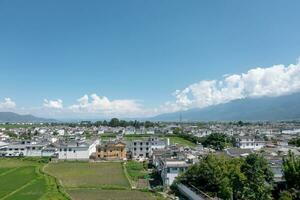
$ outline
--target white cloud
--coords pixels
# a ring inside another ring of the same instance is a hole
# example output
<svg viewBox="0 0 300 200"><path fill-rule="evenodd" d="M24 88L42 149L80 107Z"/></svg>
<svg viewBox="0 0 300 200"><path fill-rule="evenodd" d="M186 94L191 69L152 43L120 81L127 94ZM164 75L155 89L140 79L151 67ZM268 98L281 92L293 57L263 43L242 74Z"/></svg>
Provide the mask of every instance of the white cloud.
<svg viewBox="0 0 300 200"><path fill-rule="evenodd" d="M61 99L53 100L44 99L44 101L43 105L45 108L58 109L63 109L63 101Z"/></svg>
<svg viewBox="0 0 300 200"><path fill-rule="evenodd" d="M300 61L296 64L292 64L287 66L281 65L275 65L270 67L264 68L259 67L252 69L245 73L240 74L226 75L225 74L221 80L203 80L197 83L192 84L182 90L178 90L173 94L176 98L176 102L169 102L166 104L168 109L172 111L177 110L182 110L192 108L201 108L222 103L225 103L237 99L260 97L268 96L268 97L285 95L300 91Z"/></svg>
<svg viewBox="0 0 300 200"><path fill-rule="evenodd" d="M59 99L57 100L44 99L44 108L53 108L51 109L43 109L37 108L34 112L43 116L50 115L54 118L61 117L74 117L76 116L80 118L89 117L145 117L182 110L193 108L203 108L209 106L228 102L237 99L279 96L293 93L300 92L300 62L286 66L282 65L276 65L269 67L257 67L241 74L225 74L217 80L202 80L196 83L190 85L181 90L177 90L173 93L174 99L154 108L147 108L138 101L133 99L122 99L112 100L105 96L98 96L97 94L85 95L78 99L75 104L67 106L63 106L63 101ZM15 103L7 97L4 102L0 102L0 108L15 108Z"/></svg>
<svg viewBox="0 0 300 200"><path fill-rule="evenodd" d="M0 109L4 110L7 109L14 109L16 107L16 103L10 98L4 98L4 101L0 102Z"/></svg>
<svg viewBox="0 0 300 200"><path fill-rule="evenodd" d="M144 111L143 110L140 104L135 100L110 100L106 97L105 96L101 97L96 94L92 94L91 96L85 95L77 100L78 103L73 105L69 106L69 110L76 113L96 113L101 114L107 116L135 116L142 113Z"/></svg>

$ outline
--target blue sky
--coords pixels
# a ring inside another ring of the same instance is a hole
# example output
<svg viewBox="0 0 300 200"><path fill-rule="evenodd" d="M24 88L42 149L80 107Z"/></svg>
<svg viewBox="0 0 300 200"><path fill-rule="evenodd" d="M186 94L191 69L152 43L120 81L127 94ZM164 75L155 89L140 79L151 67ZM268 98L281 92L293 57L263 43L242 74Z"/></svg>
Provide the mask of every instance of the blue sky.
<svg viewBox="0 0 300 200"><path fill-rule="evenodd" d="M299 0L291 1L268 0L262 1L221 1L217 0L205 1L194 0L189 1L165 0L144 1L140 0L85 1L67 0L29 0L25 1L7 0L0 0L0 103L0 110L12 109L17 112L29 113L46 116L76 117L80 115L95 117L119 115L118 109L125 103L125 108L138 104L139 109L148 110L144 112L133 109L128 113L139 116L157 114L164 105L177 104L164 112L197 107L201 107L224 102L237 98L250 97L254 95L232 97L219 100L200 100L205 103L194 102L187 106L186 102L176 105L186 98L192 102L197 92L182 92L187 88L191 89L190 85L207 80L222 80L225 74L242 74L258 67L269 68L278 64L284 64L286 69L292 62L298 67L297 59L300 55L300 28L299 24L300 14L299 10L300 4ZM87 94L89 98L88 102L95 100L93 93L102 100L104 96L109 100L98 104L96 99L95 106L108 106L108 109L102 108L94 112L94 107L76 100ZM14 102L16 106L6 107L7 98ZM298 91L297 87L284 93L274 92L278 95ZM66 109L74 105L79 109L74 112ZM125 109L119 114L124 117L129 110Z"/></svg>

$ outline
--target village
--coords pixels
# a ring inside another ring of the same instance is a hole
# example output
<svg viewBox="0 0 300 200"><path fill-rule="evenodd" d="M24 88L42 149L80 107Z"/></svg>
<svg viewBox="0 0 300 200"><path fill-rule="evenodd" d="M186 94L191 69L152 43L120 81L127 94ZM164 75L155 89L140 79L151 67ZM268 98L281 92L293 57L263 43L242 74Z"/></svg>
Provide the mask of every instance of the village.
<svg viewBox="0 0 300 200"><path fill-rule="evenodd" d="M199 162L203 156L210 154L221 155L234 158L239 157L245 157L254 152L262 154L267 161L274 175L274 180L279 183L284 182L282 170L282 159L292 151L296 156L300 156L300 147L289 142L300 137L300 122L255 122L205 123L166 123L162 122L156 123L141 123L137 126L120 125L120 121L114 124L113 118L109 123L85 122L65 124L2 124L0 130L0 157L50 157L52 162L75 161L98 162L120 162L125 163L131 161L147 164L146 173L136 179L132 186L151 189L159 187L163 191L168 191L178 176L187 170L190 166ZM180 189L183 195L188 196L194 193L192 189L183 185ZM219 135L226 137L225 142L214 139Z"/></svg>

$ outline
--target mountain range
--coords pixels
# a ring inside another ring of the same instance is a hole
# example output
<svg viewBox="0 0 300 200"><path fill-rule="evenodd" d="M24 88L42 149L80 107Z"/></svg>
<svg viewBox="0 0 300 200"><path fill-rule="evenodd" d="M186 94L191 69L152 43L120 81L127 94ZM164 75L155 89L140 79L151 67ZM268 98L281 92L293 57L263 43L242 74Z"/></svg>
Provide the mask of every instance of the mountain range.
<svg viewBox="0 0 300 200"><path fill-rule="evenodd" d="M4 123L8 122L13 123L17 123L36 122L53 122L56 120L50 119L48 119L36 117L32 115L22 115L12 112L0 112L0 122Z"/></svg>
<svg viewBox="0 0 300 200"><path fill-rule="evenodd" d="M159 121L179 121L181 115L182 121L235 121L239 120L254 121L267 121L290 120L300 120L300 93L296 93L294 94L276 97L251 98L236 100L230 102L207 107L202 109L198 108L188 110L179 112L164 114L154 117L150 120Z"/></svg>
<svg viewBox="0 0 300 200"><path fill-rule="evenodd" d="M150 118L142 120L161 121L179 121L181 115L182 121L236 121L240 120L249 121L268 121L291 120L300 120L300 93L276 97L251 98L235 100L227 103L211 106L204 108L198 108L190 109L185 111L163 114ZM31 122L54 122L57 120L37 117L32 115L21 115L16 113L10 112L0 112L0 122L4 123L8 122L12 123Z"/></svg>

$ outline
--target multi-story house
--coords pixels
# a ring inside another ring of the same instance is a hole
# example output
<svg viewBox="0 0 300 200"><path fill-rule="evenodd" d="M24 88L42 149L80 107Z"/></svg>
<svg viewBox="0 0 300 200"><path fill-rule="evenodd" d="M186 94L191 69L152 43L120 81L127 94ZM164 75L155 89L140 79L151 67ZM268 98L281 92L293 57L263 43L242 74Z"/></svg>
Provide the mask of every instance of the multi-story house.
<svg viewBox="0 0 300 200"><path fill-rule="evenodd" d="M165 186L170 186L174 182L175 178L179 176L182 173L186 171L189 165L183 160L171 159L167 159L163 160L161 175L161 177Z"/></svg>
<svg viewBox="0 0 300 200"><path fill-rule="evenodd" d="M96 153L96 147L99 143L99 140L91 140L87 141L72 141L64 143L59 143L57 144L58 154L58 159L63 160L88 160L93 153Z"/></svg>
<svg viewBox="0 0 300 200"><path fill-rule="evenodd" d="M108 141L96 146L98 147L95 148L97 149L96 153L96 157L97 159L112 160L122 160L126 159L126 148L125 150L126 144L119 141Z"/></svg>
<svg viewBox="0 0 300 200"><path fill-rule="evenodd" d="M128 149L131 153L133 158L148 158L151 156L154 149L164 149L166 146L166 142L165 140L161 140L158 138L152 137L145 140L135 140L129 143L128 148Z"/></svg>
<svg viewBox="0 0 300 200"><path fill-rule="evenodd" d="M236 139L237 144L236 142L237 147L241 148L242 149L249 149L258 150L264 147L265 145L265 141L258 139L257 139L253 136L241 136Z"/></svg>

